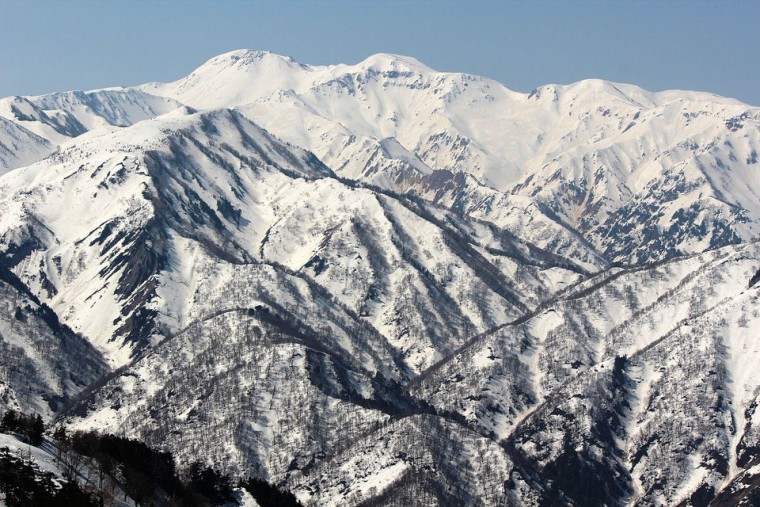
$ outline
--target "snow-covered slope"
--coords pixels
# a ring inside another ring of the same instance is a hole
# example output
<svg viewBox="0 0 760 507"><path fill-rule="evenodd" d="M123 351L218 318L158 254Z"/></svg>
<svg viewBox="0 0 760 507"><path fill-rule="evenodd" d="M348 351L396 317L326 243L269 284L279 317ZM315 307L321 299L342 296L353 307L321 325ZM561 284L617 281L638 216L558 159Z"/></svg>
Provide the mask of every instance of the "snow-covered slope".
<svg viewBox="0 0 760 507"><path fill-rule="evenodd" d="M101 356L89 342L61 323L55 313L30 292L17 277L0 263L0 413L4 414L7 409L38 413L47 418L52 417L85 388L110 372Z"/></svg>
<svg viewBox="0 0 760 507"><path fill-rule="evenodd" d="M313 294L302 314L293 313L284 321L282 309L259 292L255 308L232 308L198 320L136 360L83 403L85 416L66 418L73 426L117 431L171 448L184 463L200 455L238 475L251 472L294 489L302 500L318 505L356 504L371 498L429 498L431 503L480 501L487 505L531 503L535 499L578 504L674 504L698 494L714 495L758 458L758 423L753 410L759 394L760 350L757 345L759 285L749 286L760 262L758 244L723 249L642 269L611 271L571 287L524 318L478 336L410 382L403 381L381 351L344 350L343 341L332 338L329 312L321 311L322 329L310 327L303 318L329 303ZM221 293L235 302L251 291L250 276L240 274ZM379 339L367 329L361 342L372 345ZM576 486L593 480L600 488L589 489Z"/></svg>
<svg viewBox="0 0 760 507"><path fill-rule="evenodd" d="M4 174L8 170L30 164L45 157L54 150L52 143L46 139L3 117L0 117L0 174Z"/></svg>
<svg viewBox="0 0 760 507"><path fill-rule="evenodd" d="M654 93L632 86L590 79L569 85L547 85L527 94L516 93L489 79L464 74L435 72L412 58L380 54L355 65L309 66L275 54L256 51L235 51L212 59L185 78L173 83L145 85L140 89L200 108L234 107L283 139L312 151L341 175L402 191L414 191L515 230L521 223L531 222L530 240L577 252L580 241L561 230L568 227L586 237L610 261L630 263L653 260L759 237L760 179L756 166L760 142L760 110L739 102L705 93L673 91ZM528 211L530 218L519 218L516 207ZM451 177L432 176L433 171L446 171ZM510 218L503 213L504 207L511 209Z"/></svg>
<svg viewBox="0 0 760 507"><path fill-rule="evenodd" d="M0 370L5 405L52 414L77 393L76 404L57 416L72 426L128 435L171 450L184 465L199 459L242 478L251 475L276 482L310 505L432 504L707 504L710 500L748 494L741 481L755 481L758 444L760 233L760 110L729 99L693 92L648 92L634 86L592 80L519 94L483 77L434 71L412 58L378 54L356 65L310 66L267 52L238 51L216 57L174 84L0 99L0 183L1 345L20 359Z"/></svg>
<svg viewBox="0 0 760 507"><path fill-rule="evenodd" d="M461 351L414 381L413 392L442 412L454 412L492 436L528 462L535 473L582 504L616 501L643 505L679 503L700 488L715 492L756 456L757 421L752 409L760 393L760 347L758 343L760 286L749 284L760 265L760 246L756 243L718 250L644 269L620 271L595 277L575 287L516 325L504 326L467 344ZM578 479L598 482L602 490L575 489ZM569 468L579 475L565 475Z"/></svg>
<svg viewBox="0 0 760 507"><path fill-rule="evenodd" d="M760 180L755 169L760 145L759 109L707 93L673 91L654 93L629 85L590 80L568 85L546 85L529 94L516 93L489 79L464 74L436 72L410 57L380 54L354 65L309 66L269 52L240 50L216 57L175 83L149 83L138 88L3 99L0 115L41 138L27 139L27 133L9 132L0 142L19 147L3 159L7 168L18 167L52 152L61 140L106 123L121 126L171 110L181 103L204 110L231 106L286 141L310 150L342 176L402 192L410 192L500 225L542 247L598 266L606 261L629 264L650 261L759 237Z"/></svg>
<svg viewBox="0 0 760 507"><path fill-rule="evenodd" d="M125 89L110 89L88 92L69 92L30 97L11 97L0 99L0 174L39 161L55 151L57 145L91 130L110 125L122 127L175 110L181 104L169 99L149 95L137 90Z"/></svg>
<svg viewBox="0 0 760 507"><path fill-rule="evenodd" d="M15 252L12 269L37 293L55 309L66 323L90 338L118 366L131 355L196 318L222 308L207 299L212 287L222 287L227 276L246 277L247 272L231 275L236 266L265 262L315 283L335 301L379 331L404 358L405 367L414 372L426 367L472 334L517 318L547 295L578 277L583 268L488 227L446 212L334 178L330 170L310 154L285 145L232 110L197 113L180 108L172 113L126 128L99 129L77 137L43 162L10 173L0 181L2 216L0 223L0 240L8 252ZM205 254L221 265L210 268L202 265Z"/></svg>
<svg viewBox="0 0 760 507"><path fill-rule="evenodd" d="M157 275L168 267L171 230L192 237L232 262L247 261L251 257L229 232L241 223L240 210L223 198L246 177L254 178L257 170L266 171L285 166L291 175L330 172L311 155L299 152L263 150L280 143L232 111L198 115L186 110L178 110L158 120L143 122L126 129L111 127L90 132L61 147L56 155L42 162L7 174L0 184L2 188L2 242L13 267L25 283L51 305L67 323L90 338L118 364L124 362L122 339L126 337L138 349L146 345L152 333L149 323L157 310L150 304L157 289ZM215 172L200 175L206 179L194 180L203 164ZM245 223L255 218L251 209ZM192 155L200 157L196 167Z"/></svg>

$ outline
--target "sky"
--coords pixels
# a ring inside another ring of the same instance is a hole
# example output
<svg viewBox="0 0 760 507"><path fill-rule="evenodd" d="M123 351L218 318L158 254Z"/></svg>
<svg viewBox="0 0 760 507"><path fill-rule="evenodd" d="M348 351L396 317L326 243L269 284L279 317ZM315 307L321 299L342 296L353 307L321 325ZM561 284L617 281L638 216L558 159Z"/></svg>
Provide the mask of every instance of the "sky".
<svg viewBox="0 0 760 507"><path fill-rule="evenodd" d="M373 53L384 52L413 56L436 70L466 72L496 79L515 91L526 92L547 83L566 84L590 77L636 84L649 90L682 89L709 91L760 106L760 1L691 1L539 0L529 1L363 0L180 1L166 0L101 1L69 0L0 0L0 97L177 80L217 54L241 48L270 50L309 64L357 63Z"/></svg>

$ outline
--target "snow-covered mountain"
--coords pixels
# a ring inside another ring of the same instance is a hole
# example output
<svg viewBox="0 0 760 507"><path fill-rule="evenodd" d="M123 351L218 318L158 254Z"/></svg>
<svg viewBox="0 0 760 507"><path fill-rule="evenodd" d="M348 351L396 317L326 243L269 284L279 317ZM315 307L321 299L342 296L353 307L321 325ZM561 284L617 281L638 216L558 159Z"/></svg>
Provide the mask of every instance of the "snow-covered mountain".
<svg viewBox="0 0 760 507"><path fill-rule="evenodd" d="M318 67L299 64L286 57L259 51L236 51L212 59L185 78L171 84L148 84L140 89L200 108L234 107L281 138L312 151L340 175L404 192L411 191L524 234L542 246L557 245L576 252L578 240L562 230L568 228L582 234L608 261L628 263L655 260L758 237L760 205L760 173L756 166L760 149L760 109L707 93L671 91L652 93L634 86L589 79L567 86L547 85L527 94L516 93L489 79L464 74L436 72L412 58L378 54L356 65ZM538 206L527 218L515 210Z"/></svg>
<svg viewBox="0 0 760 507"><path fill-rule="evenodd" d="M199 113L183 108L128 128L96 130L79 137L42 162L7 174L0 184L2 215L0 245L12 253L16 273L75 329L91 339L118 366L155 340L160 327L175 331L207 313L223 309L223 303L212 304L213 287L223 291L227 276L236 283L251 275L250 291L270 290L280 306L287 287L266 287L243 267L264 264L273 266L278 277L292 272L310 283L291 290L308 293L313 284L327 294L328 303L350 313L349 319L367 321L404 356L405 367L418 372L472 334L519 317L548 294L581 275L582 267L489 227L434 208L339 179L313 155L285 145L231 109Z"/></svg>
<svg viewBox="0 0 760 507"><path fill-rule="evenodd" d="M185 465L199 458L238 477L256 476L281 485L312 505L511 504L703 505L746 492L760 458L756 409L760 394L760 171L760 109L709 94L674 91L652 93L633 86L597 81L545 86L525 95L478 76L436 72L412 58L378 54L356 65L310 66L267 52L237 51L214 58L178 82L0 100L0 316L0 400L0 406L39 411L75 427L117 433L169 450Z"/></svg>
<svg viewBox="0 0 760 507"><path fill-rule="evenodd" d="M11 97L0 99L0 124L2 128L0 140L0 174L38 161L54 152L59 144L93 129L110 125L124 127L175 109L181 105L173 100L148 95L135 90L123 89L109 89L90 92L70 92L31 97Z"/></svg>

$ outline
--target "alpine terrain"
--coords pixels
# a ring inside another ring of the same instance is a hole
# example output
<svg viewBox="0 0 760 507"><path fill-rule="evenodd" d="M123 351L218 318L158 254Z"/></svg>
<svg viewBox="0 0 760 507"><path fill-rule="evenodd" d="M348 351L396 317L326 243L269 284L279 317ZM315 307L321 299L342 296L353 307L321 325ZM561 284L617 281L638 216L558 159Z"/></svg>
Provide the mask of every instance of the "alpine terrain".
<svg viewBox="0 0 760 507"><path fill-rule="evenodd" d="M307 505L759 505L760 494L760 108L711 94L682 91L649 92L635 86L592 80L518 93L481 76L434 71L413 58L379 53L356 65L310 66L269 52L242 50L217 56L177 82L0 99L0 409L40 414L50 426L135 440L172 456L179 471L198 463L235 480L263 480ZM168 495L154 495L154 504L169 505Z"/></svg>

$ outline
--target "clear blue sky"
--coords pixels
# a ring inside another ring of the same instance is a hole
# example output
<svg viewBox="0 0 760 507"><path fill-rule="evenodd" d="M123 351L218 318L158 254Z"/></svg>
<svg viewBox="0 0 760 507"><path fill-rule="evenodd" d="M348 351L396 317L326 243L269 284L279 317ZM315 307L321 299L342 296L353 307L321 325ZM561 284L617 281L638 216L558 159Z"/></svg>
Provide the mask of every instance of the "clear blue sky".
<svg viewBox="0 0 760 507"><path fill-rule="evenodd" d="M288 55L306 64L355 63L378 51L410 55L439 70L462 71L491 77L523 93L545 83L567 83L590 77L637 84L651 90L674 88L710 91L760 106L760 2L650 1L444 1L359 0L261 1L85 1L81 0L35 1L0 0L0 96L32 94L179 79L213 55L240 48L265 49Z"/></svg>

